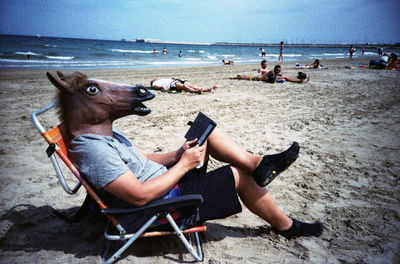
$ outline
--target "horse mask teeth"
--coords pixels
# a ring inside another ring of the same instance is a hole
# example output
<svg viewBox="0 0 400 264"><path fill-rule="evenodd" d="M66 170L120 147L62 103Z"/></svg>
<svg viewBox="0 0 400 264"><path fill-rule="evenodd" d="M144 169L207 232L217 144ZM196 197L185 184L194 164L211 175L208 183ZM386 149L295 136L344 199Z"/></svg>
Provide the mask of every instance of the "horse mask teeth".
<svg viewBox="0 0 400 264"><path fill-rule="evenodd" d="M143 86L139 85L135 85L137 86L132 87L132 91L135 95L135 98L132 103L132 107L134 111L134 114L142 116L148 114L152 111L141 102L147 101L152 99L156 96L155 95L151 93L148 89Z"/></svg>

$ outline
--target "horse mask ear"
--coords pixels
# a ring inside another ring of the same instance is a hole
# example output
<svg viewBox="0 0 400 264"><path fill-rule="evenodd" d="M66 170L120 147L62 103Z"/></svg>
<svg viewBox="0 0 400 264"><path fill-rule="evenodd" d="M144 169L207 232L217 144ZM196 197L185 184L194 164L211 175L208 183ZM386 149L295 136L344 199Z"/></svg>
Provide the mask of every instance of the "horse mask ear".
<svg viewBox="0 0 400 264"><path fill-rule="evenodd" d="M47 71L47 76L49 80L50 80L53 85L62 91L69 91L70 89L70 85L66 82L62 79L64 79L64 75L62 72L58 71L57 72L57 76L48 72Z"/></svg>

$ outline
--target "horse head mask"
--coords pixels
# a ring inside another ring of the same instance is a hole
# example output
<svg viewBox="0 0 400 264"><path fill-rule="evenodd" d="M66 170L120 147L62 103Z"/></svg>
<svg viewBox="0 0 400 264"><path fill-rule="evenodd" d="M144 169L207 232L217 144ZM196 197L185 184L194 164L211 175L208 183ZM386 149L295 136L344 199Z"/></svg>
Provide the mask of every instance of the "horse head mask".
<svg viewBox="0 0 400 264"><path fill-rule="evenodd" d="M111 126L113 121L119 118L132 114L143 116L148 114L152 111L142 103L155 97L147 88L138 85L132 86L88 78L83 73L75 72L69 75L57 71L57 75L49 73L46 74L52 84L58 88L58 94L57 99L60 110L60 117L70 135L75 136L84 133L96 133L103 134L111 131Z"/></svg>

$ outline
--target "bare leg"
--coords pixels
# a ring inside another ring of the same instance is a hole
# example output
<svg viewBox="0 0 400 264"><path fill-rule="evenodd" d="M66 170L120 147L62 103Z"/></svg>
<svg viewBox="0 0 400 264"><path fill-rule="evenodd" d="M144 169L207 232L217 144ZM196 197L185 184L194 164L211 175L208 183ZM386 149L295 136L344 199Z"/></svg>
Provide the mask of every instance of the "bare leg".
<svg viewBox="0 0 400 264"><path fill-rule="evenodd" d="M245 206L252 212L279 230L286 230L290 228L292 224L292 219L285 215L278 207L272 197L267 190L263 188L258 186L243 170L231 166L235 179L235 186L238 193Z"/></svg>
<svg viewBox="0 0 400 264"><path fill-rule="evenodd" d="M197 90L198 93L207 92L213 92L217 89L217 85L212 86L214 87L208 88L202 88L198 87L191 83L185 82L184 86L185 85L188 89L193 89Z"/></svg>
<svg viewBox="0 0 400 264"><path fill-rule="evenodd" d="M228 79L233 79L246 80L250 80L250 76L242 75L237 75L236 77L232 77Z"/></svg>
<svg viewBox="0 0 400 264"><path fill-rule="evenodd" d="M262 159L262 156L257 155L249 153L243 148L233 141L230 137L223 133L217 128L216 128L209 137L207 141L207 150L210 155L217 160L237 166L244 170L248 172L253 172L260 163ZM248 178L251 179L251 177Z"/></svg>
<svg viewBox="0 0 400 264"><path fill-rule="evenodd" d="M281 79L282 77L285 81L297 83L303 83L309 81L306 79L300 79L288 76L282 76Z"/></svg>
<svg viewBox="0 0 400 264"><path fill-rule="evenodd" d="M184 90L193 93L197 93L201 94L203 92L214 92L217 88L217 86L215 85L211 88L204 88L198 87L191 83L187 82L183 83L185 84L180 83L176 83L176 88L179 90Z"/></svg>
<svg viewBox="0 0 400 264"><path fill-rule="evenodd" d="M318 222L309 224L288 217L279 209L272 197L265 188L259 186L253 178L249 176L249 172L252 172L255 168L259 169L258 164L263 164L266 156L262 157L249 153L242 148L221 132L216 129L210 136L208 140L207 150L213 157L231 164L231 168L235 179L235 187L238 194L246 207L252 212L273 226L273 231L287 238L291 238L301 236L317 236L321 235L323 228L322 224ZM286 155L278 154L273 157L284 157ZM232 165L233 164L238 164L238 166ZM298 143L294 143L293 146Z"/></svg>

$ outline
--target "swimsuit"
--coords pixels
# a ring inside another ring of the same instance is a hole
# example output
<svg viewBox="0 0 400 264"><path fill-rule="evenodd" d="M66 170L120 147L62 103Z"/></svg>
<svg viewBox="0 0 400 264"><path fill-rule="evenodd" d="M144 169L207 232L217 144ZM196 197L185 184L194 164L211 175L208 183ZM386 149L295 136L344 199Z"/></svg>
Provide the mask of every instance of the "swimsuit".
<svg viewBox="0 0 400 264"><path fill-rule="evenodd" d="M176 89L176 83L180 83L184 84L186 82L179 79L174 79L170 84L170 89Z"/></svg>
<svg viewBox="0 0 400 264"><path fill-rule="evenodd" d="M261 73L257 73L252 75L249 77L250 82L251 81L257 81L257 76L261 75L259 74Z"/></svg>

